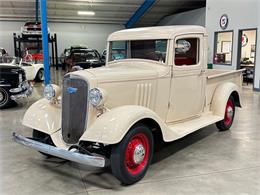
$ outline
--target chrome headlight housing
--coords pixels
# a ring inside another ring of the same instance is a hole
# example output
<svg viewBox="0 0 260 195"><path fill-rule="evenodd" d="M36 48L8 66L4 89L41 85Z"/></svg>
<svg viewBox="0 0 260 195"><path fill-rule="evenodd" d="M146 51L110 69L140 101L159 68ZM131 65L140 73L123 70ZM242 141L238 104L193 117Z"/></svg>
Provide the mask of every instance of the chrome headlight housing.
<svg viewBox="0 0 260 195"><path fill-rule="evenodd" d="M44 91L44 96L46 99L50 101L51 100L55 97L55 91L52 85L50 84L49 84L45 86Z"/></svg>
<svg viewBox="0 0 260 195"><path fill-rule="evenodd" d="M103 105L105 101L105 93L102 89L96 88L94 88L90 90L89 93L89 100L91 104L95 107L97 107Z"/></svg>

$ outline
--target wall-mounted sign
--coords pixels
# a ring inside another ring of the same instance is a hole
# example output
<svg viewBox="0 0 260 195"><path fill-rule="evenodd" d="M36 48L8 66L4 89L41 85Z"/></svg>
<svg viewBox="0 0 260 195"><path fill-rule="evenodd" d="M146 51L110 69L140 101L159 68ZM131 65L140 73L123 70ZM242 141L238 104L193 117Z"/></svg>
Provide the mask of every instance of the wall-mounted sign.
<svg viewBox="0 0 260 195"><path fill-rule="evenodd" d="M242 47L245 47L246 46L248 42L248 38L246 34L243 34L242 37Z"/></svg>
<svg viewBox="0 0 260 195"><path fill-rule="evenodd" d="M225 30L228 26L229 19L228 18L227 14L223 14L220 19L220 28L221 26L222 30Z"/></svg>

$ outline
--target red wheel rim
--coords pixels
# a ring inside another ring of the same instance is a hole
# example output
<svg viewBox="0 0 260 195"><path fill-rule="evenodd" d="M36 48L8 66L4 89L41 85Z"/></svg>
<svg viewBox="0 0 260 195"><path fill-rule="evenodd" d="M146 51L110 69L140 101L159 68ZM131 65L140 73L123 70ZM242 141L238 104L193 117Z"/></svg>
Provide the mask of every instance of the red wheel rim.
<svg viewBox="0 0 260 195"><path fill-rule="evenodd" d="M149 141L146 135L142 133L138 133L140 134L137 134L131 139L126 148L125 155L125 164L127 169L129 173L133 174L137 174L141 172L147 165L149 158L150 152L150 148Z"/></svg>
<svg viewBox="0 0 260 195"><path fill-rule="evenodd" d="M231 99L229 99L227 103L225 113L224 123L227 127L228 126L232 123L233 119L234 111L234 105Z"/></svg>

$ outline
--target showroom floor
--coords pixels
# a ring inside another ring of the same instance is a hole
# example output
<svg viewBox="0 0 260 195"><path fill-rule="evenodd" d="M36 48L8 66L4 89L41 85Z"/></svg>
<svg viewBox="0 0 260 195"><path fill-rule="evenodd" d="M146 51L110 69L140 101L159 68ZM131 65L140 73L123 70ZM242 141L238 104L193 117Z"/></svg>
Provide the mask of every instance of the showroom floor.
<svg viewBox="0 0 260 195"><path fill-rule="evenodd" d="M29 98L29 102L20 102L17 107L12 108L0 111L0 194L17 194L21 195L26 194L49 194L121 194L201 194L260 194L260 103L260 93L255 93L247 87L244 88L243 95L245 105L243 109L237 109L235 120L231 131L223 132L218 132L214 125L207 127L180 140L169 144L164 144L159 152L155 154L153 163L144 179L135 185L124 187L112 176L110 169L100 169L85 167L78 164L69 162L54 158L47 159L37 152L23 147L13 142L11 138L12 131L16 131L29 136L31 132L26 128L21 126L22 118L27 108L34 102L42 96L43 84L35 84L33 96ZM58 74L54 77L59 79L61 75Z"/></svg>

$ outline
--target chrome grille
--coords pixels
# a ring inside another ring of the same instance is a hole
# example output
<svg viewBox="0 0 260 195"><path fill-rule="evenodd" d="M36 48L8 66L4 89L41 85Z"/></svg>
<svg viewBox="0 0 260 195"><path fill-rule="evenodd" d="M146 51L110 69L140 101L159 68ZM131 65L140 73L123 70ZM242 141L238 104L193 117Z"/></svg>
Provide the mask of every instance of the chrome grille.
<svg viewBox="0 0 260 195"><path fill-rule="evenodd" d="M66 143L73 144L77 143L79 139L85 131L87 122L88 102L88 83L84 80L79 77L71 75L67 75L64 79L63 85L62 100L62 133L63 139Z"/></svg>

